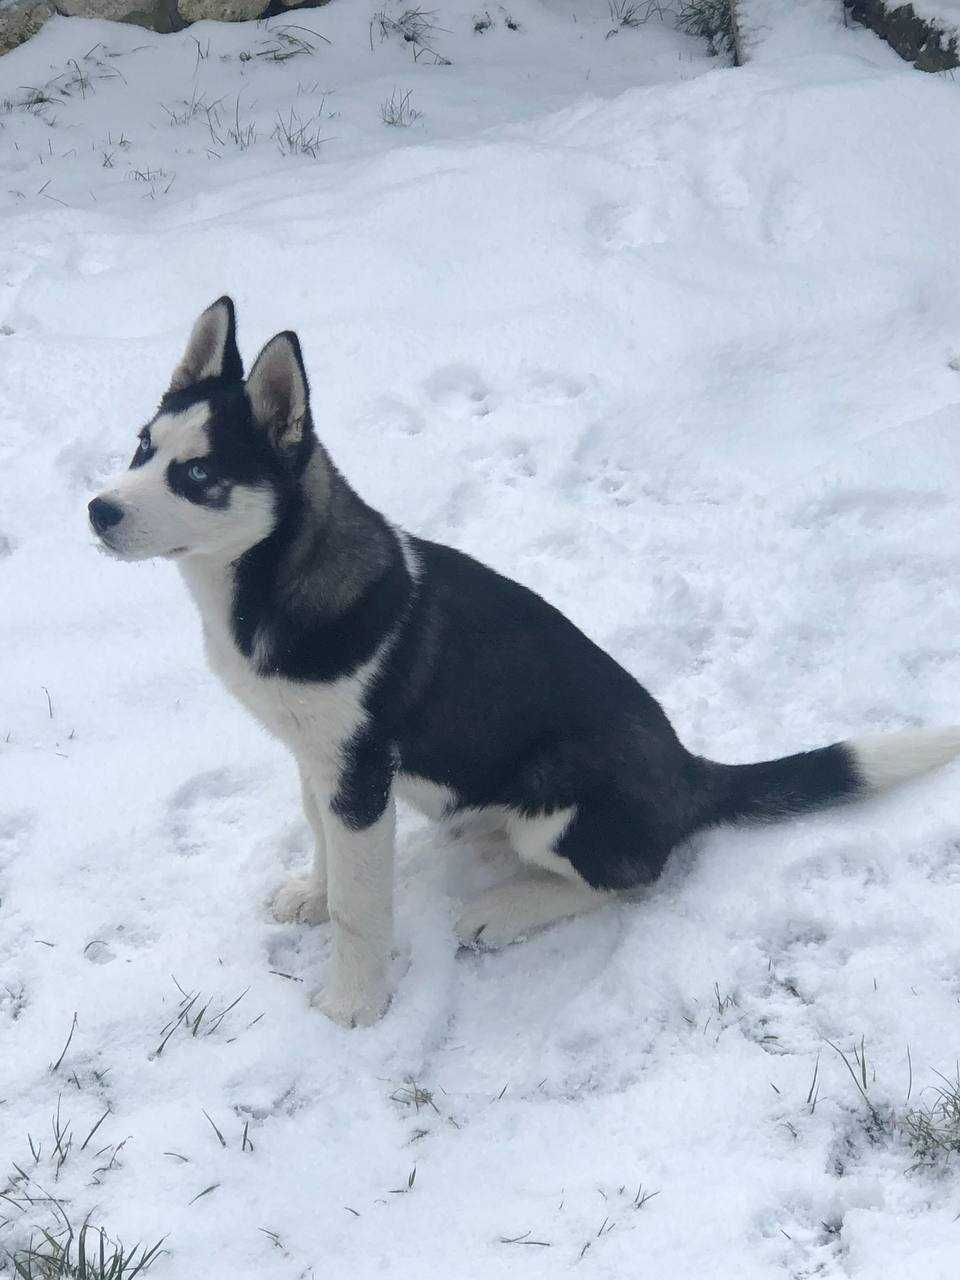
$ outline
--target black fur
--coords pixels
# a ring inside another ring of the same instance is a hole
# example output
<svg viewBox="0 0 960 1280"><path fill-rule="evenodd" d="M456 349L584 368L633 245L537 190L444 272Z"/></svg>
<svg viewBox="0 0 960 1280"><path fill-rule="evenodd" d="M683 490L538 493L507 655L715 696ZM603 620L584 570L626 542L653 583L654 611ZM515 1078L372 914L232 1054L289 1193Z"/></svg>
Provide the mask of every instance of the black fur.
<svg viewBox="0 0 960 1280"><path fill-rule="evenodd" d="M353 674L362 664L372 658L382 640L398 622L410 592L410 578L399 554L385 571L369 583L359 597L346 610L327 612L321 607L309 609L297 607L277 590L277 561L288 545L290 520L283 521L275 534L246 553L237 564L232 626L239 649L250 657L258 634L270 640L267 655L260 667L261 674L300 680L332 681Z"/></svg>
<svg viewBox="0 0 960 1280"><path fill-rule="evenodd" d="M379 737L376 730L362 730L347 746L344 752L344 765L338 789L330 807L348 827L357 830L369 827L381 817L387 805L397 762L395 749Z"/></svg>
<svg viewBox="0 0 960 1280"><path fill-rule="evenodd" d="M398 749L400 769L450 788L460 807L504 806L532 816L576 805L576 816L556 848L593 887L621 888L656 879L675 844L704 826L735 819L781 817L855 794L861 787L845 748L840 746L758 766L723 766L692 755L680 743L659 703L628 673L542 598L453 549L417 540L413 545L422 569L415 602L367 700L372 722Z"/></svg>
<svg viewBox="0 0 960 1280"><path fill-rule="evenodd" d="M656 879L675 845L703 826L725 821L785 816L856 794L861 785L845 747L837 746L766 764L728 767L694 756L681 745L660 705L636 680L541 597L450 547L415 539L410 544L419 569L415 583L404 566L398 537L335 476L337 494L369 538L386 538L394 550L386 569L368 583L353 605L332 618L317 610L296 617L275 598L285 552L307 514L295 504L281 520L276 534L245 555L238 568L235 625L239 647L249 652L254 632L265 628L271 642L269 673L285 678L332 680L351 674L387 640L390 646L365 696L370 726L348 746L334 810L352 827L366 827L382 816L394 768L448 788L455 798L453 809L504 806L531 816L576 806L576 815L556 849L594 887L623 888Z"/></svg>
<svg viewBox="0 0 960 1280"><path fill-rule="evenodd" d="M854 798L862 791L863 785L848 747L842 742L825 747L770 761L745 765L713 765L714 780L719 789L717 813L719 821L731 821L785 817L802 810L825 806L843 798Z"/></svg>
<svg viewBox="0 0 960 1280"><path fill-rule="evenodd" d="M228 326L220 378L228 384L236 384L242 381L244 374L242 361L237 341L236 313L233 301L230 297L225 295L218 299L214 306L222 306L226 309L228 316Z"/></svg>
<svg viewBox="0 0 960 1280"><path fill-rule="evenodd" d="M229 505L231 482L221 477L211 469L207 479L199 482L192 479L189 471L200 458L180 462L171 462L168 466L166 474L167 483L172 491L192 502L215 509L223 509ZM204 466L208 466L208 460L205 456L202 460Z"/></svg>
<svg viewBox="0 0 960 1280"><path fill-rule="evenodd" d="M149 428L144 428L140 435L140 440L130 464L130 469L133 470L143 465L150 460L155 455L156 451L151 442L150 437Z"/></svg>

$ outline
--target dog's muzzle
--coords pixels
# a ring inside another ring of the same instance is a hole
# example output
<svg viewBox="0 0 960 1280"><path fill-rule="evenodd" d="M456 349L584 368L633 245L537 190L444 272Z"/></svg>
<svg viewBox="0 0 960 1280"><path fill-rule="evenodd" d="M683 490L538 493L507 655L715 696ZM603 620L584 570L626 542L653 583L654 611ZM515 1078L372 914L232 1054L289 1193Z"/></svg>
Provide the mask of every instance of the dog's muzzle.
<svg viewBox="0 0 960 1280"><path fill-rule="evenodd" d="M123 518L124 513L121 507L98 496L89 502L88 506L89 516L92 527L98 535L103 536L107 530L118 524Z"/></svg>

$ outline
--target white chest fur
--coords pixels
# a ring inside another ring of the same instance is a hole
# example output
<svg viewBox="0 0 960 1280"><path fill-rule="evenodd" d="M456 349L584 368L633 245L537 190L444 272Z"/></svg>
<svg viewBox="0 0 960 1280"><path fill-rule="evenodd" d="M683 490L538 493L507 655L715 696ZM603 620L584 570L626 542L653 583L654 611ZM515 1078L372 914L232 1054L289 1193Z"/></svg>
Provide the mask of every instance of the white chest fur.
<svg viewBox="0 0 960 1280"><path fill-rule="evenodd" d="M308 765L316 783L324 779L335 788L344 745L367 720L361 699L378 658L372 660L351 676L330 682L300 681L260 674L253 662L237 648L230 626L233 592L232 572L228 566L207 563L198 557L182 560L179 568L200 612L207 658L212 670L230 691L268 731L288 745L300 761Z"/></svg>

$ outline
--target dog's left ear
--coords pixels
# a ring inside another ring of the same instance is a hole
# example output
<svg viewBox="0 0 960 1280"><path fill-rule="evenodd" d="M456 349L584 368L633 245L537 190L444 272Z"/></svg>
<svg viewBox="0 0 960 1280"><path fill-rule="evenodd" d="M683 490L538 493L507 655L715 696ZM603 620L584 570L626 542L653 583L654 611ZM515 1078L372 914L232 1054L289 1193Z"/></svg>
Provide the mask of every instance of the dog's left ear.
<svg viewBox="0 0 960 1280"><path fill-rule="evenodd" d="M313 431L309 403L309 390L299 340L293 332L287 331L276 335L264 347L255 362L246 383L246 388L255 421L267 433L274 448L284 456L292 457Z"/></svg>
<svg viewBox="0 0 960 1280"><path fill-rule="evenodd" d="M238 382L243 380L242 360L237 346L235 307L231 297L223 296L204 311L195 323L184 355L172 374L169 391L176 392L195 385L209 378L222 378L231 382Z"/></svg>

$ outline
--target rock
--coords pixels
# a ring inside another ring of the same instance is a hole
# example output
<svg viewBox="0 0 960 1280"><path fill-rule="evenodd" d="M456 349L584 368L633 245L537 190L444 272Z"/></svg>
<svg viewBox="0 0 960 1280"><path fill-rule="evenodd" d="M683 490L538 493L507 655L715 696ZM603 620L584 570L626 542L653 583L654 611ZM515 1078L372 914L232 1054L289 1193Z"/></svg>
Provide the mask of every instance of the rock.
<svg viewBox="0 0 960 1280"><path fill-rule="evenodd" d="M16 47L34 35L55 12L53 6L44 0L16 0L16 2L0 9L0 55Z"/></svg>
<svg viewBox="0 0 960 1280"><path fill-rule="evenodd" d="M175 0L57 0L58 12L66 16L75 16L131 23L164 33L180 29L184 24L177 20Z"/></svg>
<svg viewBox="0 0 960 1280"><path fill-rule="evenodd" d="M960 66L960 33L948 26L943 27L917 16L911 4L893 0L843 0L853 18L874 30L894 48L904 59L912 62L917 69L930 72L949 70Z"/></svg>
<svg viewBox="0 0 960 1280"><path fill-rule="evenodd" d="M238 22L256 19L262 16L267 6L267 0L179 0L178 9L181 20L190 23L203 20Z"/></svg>
<svg viewBox="0 0 960 1280"><path fill-rule="evenodd" d="M176 0L57 0L57 11L64 15L108 20L131 23L162 33L168 33L182 28L184 24L177 15Z"/></svg>

